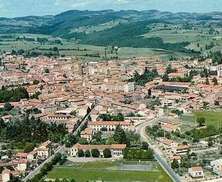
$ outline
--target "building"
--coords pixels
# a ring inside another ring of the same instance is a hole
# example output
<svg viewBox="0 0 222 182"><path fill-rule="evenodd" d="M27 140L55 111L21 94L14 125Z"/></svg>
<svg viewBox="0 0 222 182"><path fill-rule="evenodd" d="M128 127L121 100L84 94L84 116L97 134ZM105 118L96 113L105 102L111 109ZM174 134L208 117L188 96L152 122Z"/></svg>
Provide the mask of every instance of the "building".
<svg viewBox="0 0 222 182"><path fill-rule="evenodd" d="M132 122L128 121L93 121L95 122L90 122L88 126L88 127L93 129L95 131L115 131L117 126L121 126L122 128L123 129L127 131L132 131L136 128L134 128L134 124Z"/></svg>
<svg viewBox="0 0 222 182"><path fill-rule="evenodd" d="M93 133L93 129L91 128L86 128L86 129L82 131L80 135L81 137L82 138L87 140L88 142L92 140Z"/></svg>
<svg viewBox="0 0 222 182"><path fill-rule="evenodd" d="M198 167L192 167L188 169L188 171L189 175L193 178L200 178L204 177L204 175L203 168L200 166L196 166Z"/></svg>
<svg viewBox="0 0 222 182"><path fill-rule="evenodd" d="M37 154L37 158L43 159L47 159L49 157L50 153L50 147L51 141L47 141L43 143L39 146L39 147L34 149L34 150Z"/></svg>
<svg viewBox="0 0 222 182"><path fill-rule="evenodd" d="M2 177L1 181L2 179L2 182L9 182L10 180L11 175L11 171L5 168L2 172L1 179Z"/></svg>
<svg viewBox="0 0 222 182"><path fill-rule="evenodd" d="M222 176L222 159L216 159L218 160L211 161L210 164L214 173L220 176Z"/></svg>
<svg viewBox="0 0 222 182"><path fill-rule="evenodd" d="M84 152L88 150L89 151L91 151L93 149L98 149L100 153L100 157L103 157L103 151L106 149L110 149L112 156L113 157L117 158L122 157L123 157L123 151L126 147L126 144L120 144L104 145L86 145L76 144L71 148L70 149L70 156L75 157L77 157L78 153L79 150L83 150Z"/></svg>
<svg viewBox="0 0 222 182"><path fill-rule="evenodd" d="M159 85L155 87L157 88L155 89L171 92L183 92L188 90L190 85L190 83L173 82L172 82L164 82Z"/></svg>
<svg viewBox="0 0 222 182"><path fill-rule="evenodd" d="M176 155L183 155L187 154L190 148L188 145L180 144L178 144L178 146L172 149L172 152Z"/></svg>

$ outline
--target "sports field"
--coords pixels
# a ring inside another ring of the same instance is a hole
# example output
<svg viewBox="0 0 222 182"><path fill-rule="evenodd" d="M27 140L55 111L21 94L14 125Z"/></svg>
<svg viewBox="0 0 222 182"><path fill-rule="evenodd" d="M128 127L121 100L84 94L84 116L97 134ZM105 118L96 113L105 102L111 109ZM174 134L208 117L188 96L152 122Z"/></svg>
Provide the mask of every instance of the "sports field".
<svg viewBox="0 0 222 182"><path fill-rule="evenodd" d="M168 176L158 165L158 164L151 162L152 164L151 165L147 164L148 168L144 167L147 165L138 165L138 167L137 168L135 164L125 164L121 164L117 162L90 162L88 163L80 163L70 166L58 166L53 169L48 175L48 179L65 178L74 179L79 182L94 181L98 180L110 182L166 182L170 182L171 180ZM124 169L123 165L127 165L126 169ZM132 165L132 169L129 168ZM151 168L149 167L152 166Z"/></svg>

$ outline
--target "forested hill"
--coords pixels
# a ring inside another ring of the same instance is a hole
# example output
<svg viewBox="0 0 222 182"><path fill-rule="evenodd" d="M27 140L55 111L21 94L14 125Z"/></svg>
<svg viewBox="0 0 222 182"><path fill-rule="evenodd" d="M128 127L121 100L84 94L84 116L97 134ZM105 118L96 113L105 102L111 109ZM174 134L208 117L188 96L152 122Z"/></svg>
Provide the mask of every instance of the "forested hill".
<svg viewBox="0 0 222 182"><path fill-rule="evenodd" d="M105 11L84 11L72 10L53 16L44 16L40 17L34 16L14 18L11 19L7 18L0 18L0 34L17 33L45 34L64 38L76 40L80 43L105 46L108 45L114 45L127 47L137 47L160 48L172 50L176 49L184 50L182 49L190 43L185 41L178 43L165 43L159 36L149 37L144 36L148 33L155 30L156 24L160 30L162 25L165 30L169 27L175 26L178 29L192 29L196 26L212 28L222 27L222 13L216 12L203 14L193 13L181 13L161 12L156 10L142 11L127 10L123 11L103 10Z"/></svg>

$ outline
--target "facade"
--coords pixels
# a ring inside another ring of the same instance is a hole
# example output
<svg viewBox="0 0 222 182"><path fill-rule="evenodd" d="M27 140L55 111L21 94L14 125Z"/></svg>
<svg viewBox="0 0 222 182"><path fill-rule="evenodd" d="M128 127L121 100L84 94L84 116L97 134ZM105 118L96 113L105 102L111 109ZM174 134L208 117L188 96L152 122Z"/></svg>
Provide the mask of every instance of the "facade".
<svg viewBox="0 0 222 182"><path fill-rule="evenodd" d="M187 145L179 144L178 146L173 149L172 150L175 155L183 155L187 154L188 150L189 152L190 147Z"/></svg>
<svg viewBox="0 0 222 182"><path fill-rule="evenodd" d="M88 142L92 140L93 133L93 129L91 128L86 128L86 129L82 131L80 135L81 137L82 138L87 140Z"/></svg>
<svg viewBox="0 0 222 182"><path fill-rule="evenodd" d="M193 178L200 178L204 177L204 175L203 168L199 166L197 167L192 167L188 169L188 171L189 175Z"/></svg>
<svg viewBox="0 0 222 182"><path fill-rule="evenodd" d="M129 131L133 131L135 129L133 123L132 123L129 121L95 121L90 123L89 123L88 127L94 130L95 131L102 131L100 130L107 131L115 131L115 130L117 126L121 126L124 130Z"/></svg>
<svg viewBox="0 0 222 182"><path fill-rule="evenodd" d="M112 157L117 158L122 158L123 156L123 151L126 147L126 145L124 144L120 144L104 145L87 145L75 144L71 149L70 147L70 152L69 150L70 156L75 157L77 157L78 153L79 150L83 150L84 152L88 150L91 151L93 149L98 149L100 153L100 157L103 157L103 151L106 149L110 149L111 151Z"/></svg>
<svg viewBox="0 0 222 182"><path fill-rule="evenodd" d="M50 151L49 146L51 143L51 141L47 141L43 143L39 146L39 147L34 149L34 152L38 153L37 154L37 158L44 159L48 158L49 156Z"/></svg>

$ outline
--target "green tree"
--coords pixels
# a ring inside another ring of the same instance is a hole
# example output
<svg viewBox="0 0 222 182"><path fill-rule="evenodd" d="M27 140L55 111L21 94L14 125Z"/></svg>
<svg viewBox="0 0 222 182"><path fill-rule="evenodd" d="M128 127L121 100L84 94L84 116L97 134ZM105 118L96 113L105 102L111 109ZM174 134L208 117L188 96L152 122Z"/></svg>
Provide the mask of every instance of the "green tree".
<svg viewBox="0 0 222 182"><path fill-rule="evenodd" d="M13 108L13 106L8 102L7 101L4 105L4 110L7 111L11 111Z"/></svg>
<svg viewBox="0 0 222 182"><path fill-rule="evenodd" d="M206 121L207 120L203 117L198 117L197 120L196 120L199 125L199 127L204 126L204 125Z"/></svg>
<svg viewBox="0 0 222 182"><path fill-rule="evenodd" d="M91 155L90 151L88 150L86 150L85 153L85 157L90 157Z"/></svg>
<svg viewBox="0 0 222 182"><path fill-rule="evenodd" d="M92 149L91 152L92 157L98 158L100 155L100 153L98 149Z"/></svg>
<svg viewBox="0 0 222 182"><path fill-rule="evenodd" d="M171 168L174 169L178 169L179 168L179 164L177 160L174 159L172 163L171 164Z"/></svg>
<svg viewBox="0 0 222 182"><path fill-rule="evenodd" d="M162 78L162 79L164 82L169 81L169 77L167 73L165 73Z"/></svg>
<svg viewBox="0 0 222 182"><path fill-rule="evenodd" d="M31 143L27 143L24 148L24 152L28 153L32 151L35 147L35 144Z"/></svg>
<svg viewBox="0 0 222 182"><path fill-rule="evenodd" d="M84 153L83 150L79 149L77 154L79 158L80 157L84 157Z"/></svg>
<svg viewBox="0 0 222 182"><path fill-rule="evenodd" d="M142 147L141 148L145 150L147 150L149 146L147 142L142 142Z"/></svg>
<svg viewBox="0 0 222 182"><path fill-rule="evenodd" d="M111 150L107 148L105 150L104 148L103 154L104 158L111 158L112 157Z"/></svg>
<svg viewBox="0 0 222 182"><path fill-rule="evenodd" d="M120 125L119 124L116 128L115 132L113 136L115 142L119 144L129 144L129 140L128 142L125 131L122 129Z"/></svg>

